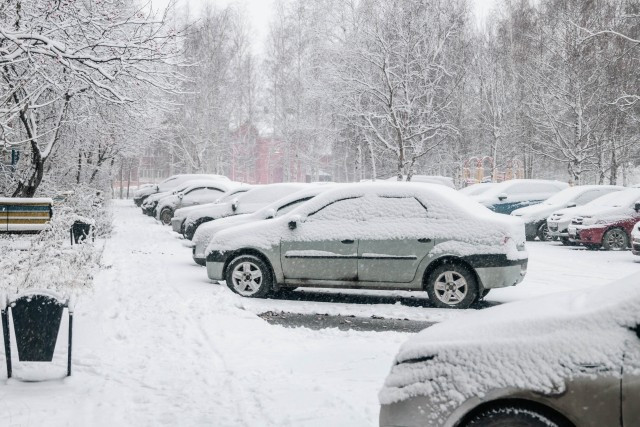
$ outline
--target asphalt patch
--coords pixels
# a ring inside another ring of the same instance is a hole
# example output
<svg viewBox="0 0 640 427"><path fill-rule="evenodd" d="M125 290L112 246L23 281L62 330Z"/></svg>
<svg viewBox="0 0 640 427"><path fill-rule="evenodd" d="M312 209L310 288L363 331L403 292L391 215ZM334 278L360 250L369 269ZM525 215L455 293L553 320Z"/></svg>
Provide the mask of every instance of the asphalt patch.
<svg viewBox="0 0 640 427"><path fill-rule="evenodd" d="M390 331L410 333L416 333L435 324L435 322L417 321L405 319L393 319L374 316L368 317L347 316L323 314L303 314L297 313L268 311L260 314L258 316L271 324L292 328L297 327L304 327L314 330L318 330L328 328L336 328L346 331L350 330L363 331Z"/></svg>

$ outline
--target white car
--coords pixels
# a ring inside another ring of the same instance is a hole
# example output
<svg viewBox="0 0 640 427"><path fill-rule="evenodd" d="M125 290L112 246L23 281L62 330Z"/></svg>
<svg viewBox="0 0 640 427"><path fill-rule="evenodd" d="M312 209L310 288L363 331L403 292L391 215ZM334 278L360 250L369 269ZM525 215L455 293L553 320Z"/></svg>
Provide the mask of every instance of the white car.
<svg viewBox="0 0 640 427"><path fill-rule="evenodd" d="M581 185L567 188L557 193L546 200L539 204L518 209L512 212L511 215L521 218L525 224L525 233L528 240L534 240L537 236L541 241L548 240L553 236L549 233L547 219L553 212L563 208L570 208L584 205L596 199L612 192L626 189L622 186L600 185ZM554 223L554 231L558 231Z"/></svg>
<svg viewBox="0 0 640 427"><path fill-rule="evenodd" d="M171 220L172 230L177 233L184 234L184 223L188 215L192 213L196 213L199 211L205 210L216 204L227 203L233 200L242 193L246 192L255 187L247 184L242 184L226 192L213 202L189 207L180 208L175 211Z"/></svg>
<svg viewBox="0 0 640 427"><path fill-rule="evenodd" d="M637 402L640 390L640 282L636 274L617 282L586 290L558 293L548 296L510 303L467 314L432 326L412 337L401 346L379 396L381 407L379 422L380 427L524 426L533 427L558 427L571 426L588 427L637 426L640 419L640 407Z"/></svg>
<svg viewBox="0 0 640 427"><path fill-rule="evenodd" d="M192 239L198 227L207 222L234 215L245 214L252 213L281 198L310 186L312 184L300 183L280 183L253 187L253 188L224 203L220 203L210 206L203 206L190 212L184 222L184 236L188 239Z"/></svg>
<svg viewBox="0 0 640 427"><path fill-rule="evenodd" d="M540 203L562 190L568 187L567 183L558 181L525 179L515 179L501 182L488 190L472 198L492 210L498 213L509 214L513 211L519 208Z"/></svg>
<svg viewBox="0 0 640 427"><path fill-rule="evenodd" d="M179 194L194 185L205 184L219 185L221 188L225 188L225 191L238 185L239 183L228 181L214 180L203 178L199 179L193 179L185 180L171 190L155 193L150 195L141 203L141 207L144 214L155 217L157 216L157 208L160 201L165 198L170 196Z"/></svg>
<svg viewBox="0 0 640 427"><path fill-rule="evenodd" d="M266 221L255 221L218 232L212 238L205 252L208 277L216 281L225 280L231 290L245 297L264 297L283 288L306 286L336 288L396 289L426 291L432 304L441 308L465 308L485 295L492 288L513 286L521 282L526 272L528 256L524 244L524 231L521 221L513 217L496 214L455 191L442 185L410 183L372 183L344 185L324 192L285 215Z"/></svg>
<svg viewBox="0 0 640 427"><path fill-rule="evenodd" d="M325 191L334 188L337 184L313 184L308 188L304 189L284 197L264 207L253 213L231 216L206 223L197 228L192 240L193 244L193 258L196 263L204 266L206 263L205 250L213 236L218 232L231 227L251 222L275 218L283 215Z"/></svg>
<svg viewBox="0 0 640 427"><path fill-rule="evenodd" d="M448 177L433 175L412 175L410 182L415 183L422 183L437 184L446 186L455 190L455 186L452 178ZM402 181L398 181L397 176L393 176L386 179L386 181L393 182L404 182ZM406 180L406 176L403 176L403 180Z"/></svg>
<svg viewBox="0 0 640 427"><path fill-rule="evenodd" d="M175 210L179 208L200 205L207 203L212 203L219 199L225 193L237 185L224 182L206 181L188 181L188 186L177 193L168 196L161 199L156 208L156 218L166 225L170 224Z"/></svg>

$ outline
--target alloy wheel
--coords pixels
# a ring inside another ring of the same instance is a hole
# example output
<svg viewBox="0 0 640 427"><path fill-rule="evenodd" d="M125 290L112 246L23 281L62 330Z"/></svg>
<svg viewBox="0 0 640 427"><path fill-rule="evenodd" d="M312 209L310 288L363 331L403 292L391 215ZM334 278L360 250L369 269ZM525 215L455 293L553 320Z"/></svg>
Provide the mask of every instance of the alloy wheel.
<svg viewBox="0 0 640 427"><path fill-rule="evenodd" d="M251 296L260 290L263 279L263 275L260 267L252 262L245 261L237 265L234 269L231 276L232 284L236 292L244 296Z"/></svg>
<svg viewBox="0 0 640 427"><path fill-rule="evenodd" d="M613 229L608 232L606 238L607 246L612 250L622 250L626 249L627 242L626 236L623 231L617 229Z"/></svg>
<svg viewBox="0 0 640 427"><path fill-rule="evenodd" d="M468 290L468 284L465 278L459 273L455 271L445 271L438 276L434 284L435 295L442 303L449 305L456 305L463 301L467 294Z"/></svg>

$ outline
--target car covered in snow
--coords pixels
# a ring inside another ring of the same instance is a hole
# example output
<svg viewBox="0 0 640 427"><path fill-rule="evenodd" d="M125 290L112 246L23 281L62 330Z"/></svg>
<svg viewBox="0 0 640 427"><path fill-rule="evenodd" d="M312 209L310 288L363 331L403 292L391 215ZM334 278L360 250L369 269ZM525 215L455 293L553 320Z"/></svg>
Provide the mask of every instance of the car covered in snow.
<svg viewBox="0 0 640 427"><path fill-rule="evenodd" d="M283 215L325 191L333 188L338 184L312 184L307 188L286 196L266 206L251 214L244 214L231 216L206 223L200 226L195 233L192 239L193 245L193 258L196 263L200 265L206 265L205 250L213 235L222 230L235 226L251 222L275 218Z"/></svg>
<svg viewBox="0 0 640 427"><path fill-rule="evenodd" d="M526 272L527 260L522 222L515 218L494 213L453 190L441 185L408 183L362 183L342 186L322 193L287 214L268 221L257 221L223 230L213 236L205 252L208 278L219 281L224 280L232 291L247 297L264 297L283 288L302 287L393 289L426 291L433 305L445 308L466 308L493 288L512 286L521 282Z"/></svg>
<svg viewBox="0 0 640 427"><path fill-rule="evenodd" d="M631 242L632 254L640 256L640 222L634 226L631 236Z"/></svg>
<svg viewBox="0 0 640 427"><path fill-rule="evenodd" d="M202 178L200 179L191 179L184 181L171 190L163 192L158 192L150 195L142 202L141 207L143 213L149 216L156 217L159 213L157 209L159 202L165 198L172 196L176 196L194 185L207 184L216 185L227 190L240 184L230 181L211 180L211 179Z"/></svg>
<svg viewBox="0 0 640 427"><path fill-rule="evenodd" d="M252 213L281 198L315 184L297 183L279 183L257 186L246 192L224 203L220 203L210 206L203 206L202 209L196 209L190 212L184 222L184 236L189 239L192 239L198 227L205 223L222 218L234 215L247 214Z"/></svg>
<svg viewBox="0 0 640 427"><path fill-rule="evenodd" d="M512 212L511 215L516 216L521 218L525 224L525 233L528 240L532 240L537 237L540 240L549 240L551 236L548 229L547 217L559 209L581 206L612 192L623 190L625 187L608 185L581 185L567 188L555 194L541 203L531 206L523 207ZM557 231L556 225L554 224L555 231Z"/></svg>
<svg viewBox="0 0 640 427"><path fill-rule="evenodd" d="M436 175L419 175L415 174L411 176L411 177L409 182L418 183L422 183L437 184L446 186L450 188L455 188L452 177L447 177ZM393 182L399 182L397 176L393 176L386 179L386 181ZM407 176L403 176L401 182L406 180Z"/></svg>
<svg viewBox="0 0 640 427"><path fill-rule="evenodd" d="M568 187L568 184L559 181L526 179L515 179L501 182L484 192L476 196L472 196L473 199L498 213L508 214L517 209L527 206L538 204L564 189Z"/></svg>
<svg viewBox="0 0 640 427"><path fill-rule="evenodd" d="M190 185L179 192L160 199L156 208L156 218L166 225L170 224L174 213L178 208L200 205L214 202L220 198L224 193L238 185L235 183L204 181L187 181Z"/></svg>
<svg viewBox="0 0 640 427"><path fill-rule="evenodd" d="M469 185L459 190L460 193L469 196L477 196L483 193L496 186L498 183L491 183L478 183Z"/></svg>
<svg viewBox="0 0 640 427"><path fill-rule="evenodd" d="M229 181L229 178L221 175L209 174L180 174L176 175L173 175L167 178L158 184L146 184L134 193L134 202L139 208L147 197L153 194L161 192L170 192L178 186L189 180L200 179L204 179L225 181Z"/></svg>
<svg viewBox="0 0 640 427"><path fill-rule="evenodd" d="M630 188L623 191L616 192L598 199L598 204L587 206L580 211L580 215L573 218L568 228L569 240L576 243L592 248L602 248L606 250L625 250L629 248L631 231L640 220L640 188Z"/></svg>
<svg viewBox="0 0 640 427"><path fill-rule="evenodd" d="M640 406L636 403L640 392L640 285L636 275L613 283L583 291L569 292L507 304L471 313L430 327L411 338L401 346L379 396L381 407L379 422L381 427L508 426L543 427L566 426L587 427L636 426L640 419Z"/></svg>
<svg viewBox="0 0 640 427"><path fill-rule="evenodd" d="M242 193L246 192L255 187L247 184L242 184L237 186L226 192L213 202L204 204L180 208L174 211L173 217L171 219L171 225L174 232L181 234L185 234L184 224L188 215L192 213L195 213L206 210L216 204L220 204L230 202Z"/></svg>

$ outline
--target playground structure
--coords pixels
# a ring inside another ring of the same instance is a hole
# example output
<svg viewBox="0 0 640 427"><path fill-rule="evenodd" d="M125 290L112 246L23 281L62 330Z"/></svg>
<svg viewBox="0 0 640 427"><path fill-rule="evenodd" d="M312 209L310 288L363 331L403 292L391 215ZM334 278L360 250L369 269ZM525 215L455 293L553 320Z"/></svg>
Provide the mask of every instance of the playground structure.
<svg viewBox="0 0 640 427"><path fill-rule="evenodd" d="M488 155L483 157L472 157L463 163L462 172L462 181L465 186L477 183L490 182L500 182L513 179L524 179L524 165L519 159L514 158L507 161L505 170L501 171L496 167L495 160ZM485 170L488 170L490 174L485 177Z"/></svg>

